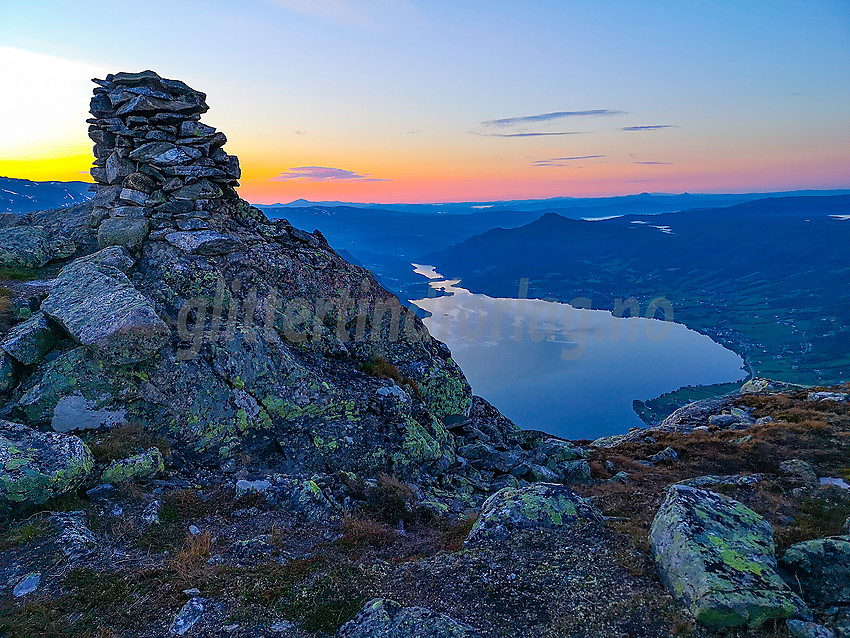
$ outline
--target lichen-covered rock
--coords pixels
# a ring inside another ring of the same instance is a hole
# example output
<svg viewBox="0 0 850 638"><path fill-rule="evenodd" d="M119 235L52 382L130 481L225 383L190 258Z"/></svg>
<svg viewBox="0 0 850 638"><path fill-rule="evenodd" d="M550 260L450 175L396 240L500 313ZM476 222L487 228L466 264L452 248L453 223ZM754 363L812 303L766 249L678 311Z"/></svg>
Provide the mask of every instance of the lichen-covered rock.
<svg viewBox="0 0 850 638"><path fill-rule="evenodd" d="M164 460L159 448L153 447L145 451L130 457L111 462L103 472L101 476L101 482L114 484L124 481L152 477L164 470Z"/></svg>
<svg viewBox="0 0 850 638"><path fill-rule="evenodd" d="M457 621L446 615L421 607L404 607L393 601L385 599L374 599L366 604L356 616L337 631L336 638L473 638L478 635L472 627Z"/></svg>
<svg viewBox="0 0 850 638"><path fill-rule="evenodd" d="M62 259L73 255L76 250L76 246L72 240L62 237L52 236L41 226L22 225L0 230L0 265L17 267L40 268L53 260Z"/></svg>
<svg viewBox="0 0 850 638"><path fill-rule="evenodd" d="M850 536L837 536L801 542L791 546L781 558L780 565L789 573L790 581L800 587L804 598L809 604L823 608L835 605L850 605Z"/></svg>
<svg viewBox="0 0 850 638"><path fill-rule="evenodd" d="M548 528L585 523L596 523L602 520L601 516L592 505L565 485L539 483L522 488L504 488L486 500L477 519L470 532L467 542L475 542L487 539L499 539L507 537L512 531L537 528Z"/></svg>
<svg viewBox="0 0 850 638"><path fill-rule="evenodd" d="M134 363L148 359L164 345L170 336L170 331L149 302L133 285L123 272L111 264L85 258L72 263L63 268L50 294L42 305L42 311L63 327L74 340L93 349L116 364Z"/></svg>
<svg viewBox="0 0 850 638"><path fill-rule="evenodd" d="M757 628L770 619L784 619L805 611L805 605L784 583L777 572L772 528L765 519L738 502L714 492L682 485L674 485L669 488L665 499L655 517L650 532L651 547L663 582L674 596L685 604L700 623L715 629L745 625Z"/></svg>
<svg viewBox="0 0 850 638"><path fill-rule="evenodd" d="M20 424L0 420L0 508L21 507L41 504L49 499L76 489L87 479L93 468L93 456L84 442L77 437L55 433L41 433Z"/></svg>
<svg viewBox="0 0 850 638"><path fill-rule="evenodd" d="M39 363L52 348L56 342L56 335L47 322L43 313L39 312L26 321L13 327L9 334L0 343L0 348L20 363L27 366Z"/></svg>

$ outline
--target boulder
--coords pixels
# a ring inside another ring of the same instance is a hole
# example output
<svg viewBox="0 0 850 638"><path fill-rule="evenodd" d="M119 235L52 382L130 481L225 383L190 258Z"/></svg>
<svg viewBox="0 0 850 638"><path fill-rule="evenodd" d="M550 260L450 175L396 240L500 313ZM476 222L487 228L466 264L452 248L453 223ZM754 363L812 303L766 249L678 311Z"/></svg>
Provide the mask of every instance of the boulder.
<svg viewBox="0 0 850 638"><path fill-rule="evenodd" d="M736 501L711 491L678 484L669 488L665 499L655 517L650 532L651 548L663 582L676 599L684 603L699 622L712 629L742 626L759 627L768 620L789 618L799 613L806 613L804 604L784 583L777 572L772 528L764 518Z"/></svg>
<svg viewBox="0 0 850 638"><path fill-rule="evenodd" d="M123 272L109 262L114 254L114 250L106 260L88 259L79 260L63 268L53 289L42 305L42 311L65 329L70 336L79 343L89 347L117 364L133 363L149 359L165 344L170 336L170 330L154 310L152 305L133 285Z"/></svg>
<svg viewBox="0 0 850 638"><path fill-rule="evenodd" d="M76 250L76 246L73 240L61 237L51 237L42 226L16 226L0 230L0 266L22 267L29 268L41 268L49 262L58 259L62 259L73 255Z"/></svg>
<svg viewBox="0 0 850 638"><path fill-rule="evenodd" d="M43 433L20 424L0 420L0 508L32 506L41 504L49 499L74 490L86 480L92 471L94 460L89 448L78 437L55 433Z"/></svg>
<svg viewBox="0 0 850 638"><path fill-rule="evenodd" d="M502 539L507 537L515 530L569 526L584 523L598 523L603 519L593 506L567 486L556 484L538 483L522 488L504 488L487 499L484 503L478 518L473 526L467 539L468 543L489 539Z"/></svg>
<svg viewBox="0 0 850 638"><path fill-rule="evenodd" d="M11 331L0 344L0 349L23 365L34 365L42 361L44 357L56 343L56 336L52 329L47 322L43 313L39 312L26 321L13 327ZM0 381L0 387L2 387L2 381Z"/></svg>
<svg viewBox="0 0 850 638"><path fill-rule="evenodd" d="M336 638L473 638L478 635L472 627L457 621L446 615L421 607L404 607L393 601L385 599L374 599L366 604L356 616L337 630Z"/></svg>
<svg viewBox="0 0 850 638"><path fill-rule="evenodd" d="M783 475L794 478L806 484L814 485L818 485L818 477L811 465L805 461L798 459L791 459L780 462L779 469Z"/></svg>
<svg viewBox="0 0 850 638"><path fill-rule="evenodd" d="M130 457L111 462L101 475L101 482L114 484L124 481L152 477L164 470L164 462L162 454L158 448L154 447Z"/></svg>
<svg viewBox="0 0 850 638"><path fill-rule="evenodd" d="M846 606L850 605L850 536L838 536L805 541L792 545L781 558L780 565L789 574L789 582L801 589L803 597L809 604L822 608L835 605Z"/></svg>

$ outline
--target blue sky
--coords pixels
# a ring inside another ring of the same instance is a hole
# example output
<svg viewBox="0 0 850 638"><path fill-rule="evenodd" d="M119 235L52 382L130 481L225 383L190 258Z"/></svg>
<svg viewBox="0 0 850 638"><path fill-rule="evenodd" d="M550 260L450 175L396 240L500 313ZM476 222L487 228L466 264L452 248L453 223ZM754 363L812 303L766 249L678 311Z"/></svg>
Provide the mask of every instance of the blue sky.
<svg viewBox="0 0 850 638"><path fill-rule="evenodd" d="M30 0L0 6L0 81L18 100L0 110L0 174L77 180L91 161L84 120L91 74L150 68L207 92L211 110L205 119L225 131L244 165L243 195L264 202L302 198L370 201L413 201L605 194L647 191L729 191L850 187L850 2L837 0L748 2L549 2L350 0L250 0L242 2L150 2L116 7L116 2L50 2ZM25 76L31 70L56 89L53 97ZM40 135L24 136L47 119L54 123Z"/></svg>

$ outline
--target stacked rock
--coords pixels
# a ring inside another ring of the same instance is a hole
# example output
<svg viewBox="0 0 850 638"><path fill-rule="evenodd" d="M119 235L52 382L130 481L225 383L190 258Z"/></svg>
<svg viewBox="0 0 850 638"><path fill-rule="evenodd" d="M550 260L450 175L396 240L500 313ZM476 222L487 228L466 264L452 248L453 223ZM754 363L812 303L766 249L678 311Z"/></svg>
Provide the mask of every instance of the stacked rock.
<svg viewBox="0 0 850 638"><path fill-rule="evenodd" d="M234 197L241 173L238 158L223 151L226 136L214 128L200 122L200 116L208 110L205 94L194 90L181 81L164 79L151 70L138 73L109 74L105 80L92 80L98 85L90 102L89 136L94 142L95 163L90 173L96 182L92 225L99 228L98 238L101 246L120 244L132 249L141 245L151 228L166 229L173 227L176 220L205 218L203 211L213 209L222 197Z"/></svg>

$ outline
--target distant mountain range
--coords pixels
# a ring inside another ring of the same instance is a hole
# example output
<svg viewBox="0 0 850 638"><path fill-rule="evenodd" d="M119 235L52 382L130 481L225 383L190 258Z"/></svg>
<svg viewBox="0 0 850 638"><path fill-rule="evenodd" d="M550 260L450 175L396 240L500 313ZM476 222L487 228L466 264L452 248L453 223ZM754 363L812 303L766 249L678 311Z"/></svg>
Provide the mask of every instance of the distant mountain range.
<svg viewBox="0 0 850 638"><path fill-rule="evenodd" d="M601 198L556 198L537 200L435 204L355 204L336 202L317 203L300 200L286 204L259 206L272 218L284 217L298 227L310 230L319 229L336 249L345 251L378 275L383 284L405 300L425 296L426 288L421 277L411 274L410 262L422 262L424 255L439 252L474 236L495 228L511 229L525 225L549 213L574 220L593 219L634 214L655 215L693 208L720 208L765 198L765 194L646 194ZM850 193L846 191L799 191L811 196L831 196ZM796 191L782 196L797 195Z"/></svg>
<svg viewBox="0 0 850 638"><path fill-rule="evenodd" d="M38 182L22 179L0 177L0 213L23 213L51 209L79 204L90 199L91 195L88 191L90 184L83 182Z"/></svg>

